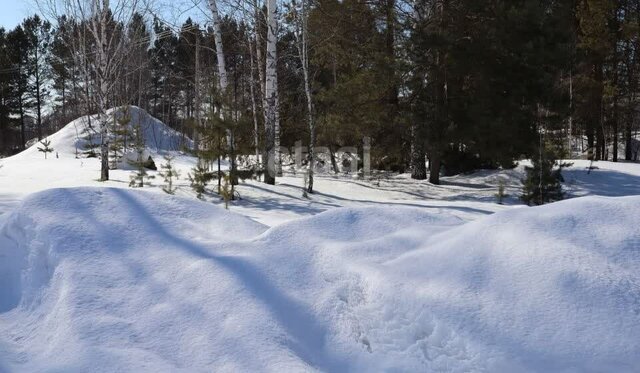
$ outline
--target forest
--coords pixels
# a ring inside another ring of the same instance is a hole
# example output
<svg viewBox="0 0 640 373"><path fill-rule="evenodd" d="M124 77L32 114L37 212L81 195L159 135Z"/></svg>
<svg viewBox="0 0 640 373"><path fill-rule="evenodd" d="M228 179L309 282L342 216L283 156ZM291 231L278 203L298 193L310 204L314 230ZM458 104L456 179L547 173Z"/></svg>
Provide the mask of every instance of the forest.
<svg viewBox="0 0 640 373"><path fill-rule="evenodd" d="M451 175L483 168L511 168L521 159L577 157L595 160L636 160L640 102L640 2L633 0L525 0L503 1L475 0L325 0L209 1L209 19L200 24L189 18L177 25L148 9L142 0L99 1L92 5L66 0L57 8L52 0L41 2L42 13L27 18L13 30L0 29L0 154L12 155L83 115L101 113L112 107L135 105L195 140L194 152L204 159L230 158L233 170L237 155L255 155L263 161L265 181L272 184L284 161L279 155L281 147L291 148L299 141L310 150L306 158L313 166L315 148L326 147L333 158L339 148L370 144L372 169L411 173L412 177L438 184L440 175ZM108 179L108 135L100 148L104 166L101 178ZM107 123L99 123L101 134L114 133Z"/></svg>
<svg viewBox="0 0 640 373"><path fill-rule="evenodd" d="M640 0L0 0L0 373L43 372L514 372L640 372Z"/></svg>

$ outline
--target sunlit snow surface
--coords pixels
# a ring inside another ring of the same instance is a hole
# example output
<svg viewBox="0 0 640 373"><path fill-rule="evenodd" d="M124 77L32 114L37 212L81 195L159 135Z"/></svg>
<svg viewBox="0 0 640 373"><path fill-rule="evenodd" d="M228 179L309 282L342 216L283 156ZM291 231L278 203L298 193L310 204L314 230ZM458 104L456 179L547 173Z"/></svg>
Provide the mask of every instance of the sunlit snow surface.
<svg viewBox="0 0 640 373"><path fill-rule="evenodd" d="M519 207L517 197L522 167L508 171L486 171L443 179L441 187L411 180L403 175L366 181L326 175L316 180L317 193L306 199L301 196L301 177L288 174L274 188L251 180L238 187L241 197L227 212L213 194L197 202L184 177L195 160L166 145L148 149L159 164L163 153L173 154L183 173L176 198L162 193L157 179L153 187L136 190L128 188L129 170L112 170L112 182L98 183L99 165L96 159L75 159L75 129L70 125L50 139L59 156L51 155L47 161L36 148L0 161L0 320L0 372L171 371L305 371L548 372L634 372L640 364L640 232L637 215L640 197L618 197L639 194L640 165L597 162L598 169L588 173L586 161L578 161L564 174L569 195L606 195L577 198L537 208ZM496 205L494 196L500 179L507 181L507 206ZM158 122L156 132L169 139L182 137Z"/></svg>

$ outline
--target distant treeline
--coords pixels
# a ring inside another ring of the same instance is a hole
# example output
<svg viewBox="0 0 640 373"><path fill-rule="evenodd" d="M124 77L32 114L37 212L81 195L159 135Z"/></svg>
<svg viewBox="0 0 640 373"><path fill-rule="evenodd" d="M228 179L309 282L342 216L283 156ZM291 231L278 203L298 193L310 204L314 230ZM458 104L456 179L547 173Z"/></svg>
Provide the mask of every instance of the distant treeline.
<svg viewBox="0 0 640 373"><path fill-rule="evenodd" d="M311 130L317 145L337 149L344 146L360 146L365 136L371 139L372 168L411 172L416 179L428 177L437 184L440 173L456 173L483 167L508 167L521 157L532 156L551 146L558 155L567 154L571 137L582 136L592 158L618 161L618 143L627 148L626 157L631 160L632 137L638 128L640 55L640 2L636 0L521 0L499 1L477 0L425 0L412 3L398 0L306 0L279 3L277 41L278 143L291 148L297 140L308 146ZM202 147L224 153L233 140L233 154L253 154L265 141L265 69L267 29L266 7L252 1L255 12L232 12L232 4L221 5L222 40L228 85L226 94L221 95L214 28L204 28L190 20L175 29L148 14L135 14L126 25L113 19L108 28L129 44L108 98L108 106L138 105L174 128L218 143ZM97 77L85 64L92 63L92 38L82 38L85 20L62 16L52 24L34 15L12 30L0 30L0 154L19 152L30 138L39 138L81 115L98 112L92 97ZM232 115L233 136L213 136L197 123L202 117L206 127L231 126L214 119L213 111L223 105Z"/></svg>

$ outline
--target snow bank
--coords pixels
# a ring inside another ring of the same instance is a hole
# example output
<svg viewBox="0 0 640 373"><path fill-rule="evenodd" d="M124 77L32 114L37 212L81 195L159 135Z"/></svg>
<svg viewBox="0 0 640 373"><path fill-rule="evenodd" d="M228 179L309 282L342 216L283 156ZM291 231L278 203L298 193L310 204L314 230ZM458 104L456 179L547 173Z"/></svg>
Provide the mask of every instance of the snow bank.
<svg viewBox="0 0 640 373"><path fill-rule="evenodd" d="M55 150L50 157L55 157L56 151L61 158L73 157L86 151L89 144L100 145L100 134L99 115L92 115L78 118L65 126L57 132L47 137L51 142L50 147ZM189 138L169 127L140 108L135 106L127 106L127 110L130 117L129 127L132 128L139 125L142 129L145 146L149 149L155 151L176 151L186 147L190 148L194 145ZM42 145L36 141L32 146L15 156L19 158L30 157L44 158L38 149ZM111 123L122 117L124 108L114 108L107 111L107 121Z"/></svg>
<svg viewBox="0 0 640 373"><path fill-rule="evenodd" d="M222 371L493 371L632 372L640 363L640 233L634 218L640 206L640 197L611 198L597 197L580 198L541 207L512 209L467 224L451 215L404 207L341 208L267 229L252 220L204 203L128 190L77 188L46 191L27 198L0 230L0 365L10 371Z"/></svg>

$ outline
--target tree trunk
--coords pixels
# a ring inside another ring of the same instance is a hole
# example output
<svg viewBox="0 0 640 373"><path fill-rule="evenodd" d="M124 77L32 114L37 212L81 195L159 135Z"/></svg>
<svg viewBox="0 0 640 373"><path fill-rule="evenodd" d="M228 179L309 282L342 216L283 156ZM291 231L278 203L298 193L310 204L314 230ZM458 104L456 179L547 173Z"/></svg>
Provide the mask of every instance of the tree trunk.
<svg viewBox="0 0 640 373"><path fill-rule="evenodd" d="M21 146L22 150L26 149L26 143L25 124L24 111L23 100L21 96L19 99L20 123L21 144Z"/></svg>
<svg viewBox="0 0 640 373"><path fill-rule="evenodd" d="M625 160L627 161L631 161L633 156L632 151L632 130L633 118L633 114L634 113L630 114L626 121L625 126Z"/></svg>
<svg viewBox="0 0 640 373"><path fill-rule="evenodd" d="M308 152L308 156L309 166L308 170L307 193L313 193L315 159L316 133L313 109L313 102L310 84L308 50L307 15L306 0L301 0L301 13L297 23L298 29L296 33L298 50L302 67L304 87L307 104L307 119L310 136L310 140Z"/></svg>
<svg viewBox="0 0 640 373"><path fill-rule="evenodd" d="M258 74L258 79L260 84L261 94L261 100L262 114L264 118L265 126L267 117L266 108L266 94L264 70L265 65L262 50L262 38L260 32L260 25L262 24L263 16L262 12L258 5L257 1L254 1L255 11L256 35L256 58Z"/></svg>
<svg viewBox="0 0 640 373"><path fill-rule="evenodd" d="M440 183L441 156L438 151L432 151L429 156L429 182L433 184L439 185Z"/></svg>
<svg viewBox="0 0 640 373"><path fill-rule="evenodd" d="M98 71L97 75L98 83L98 99L100 119L101 141L101 181L105 181L109 180L109 138L108 134L107 101L109 96L108 75L109 63L107 59L108 44L107 35L107 27L108 1L107 7L102 9L97 9L99 21L94 21L94 25L98 22L100 23L94 27L94 35L96 35L97 43Z"/></svg>
<svg viewBox="0 0 640 373"><path fill-rule="evenodd" d="M417 123L413 123L411 127L411 178L418 180L424 180L427 178L427 174L425 158L424 141L420 133L419 129L419 125Z"/></svg>
<svg viewBox="0 0 640 373"><path fill-rule="evenodd" d="M248 46L250 53L250 90L252 109L252 114L254 126L254 144L255 148L256 164L259 164L260 160L259 137L258 118L257 111L256 92L254 71L254 67L255 69L253 47L250 42Z"/></svg>
<svg viewBox="0 0 640 373"><path fill-rule="evenodd" d="M277 107L277 65L276 30L277 26L276 13L276 0L267 0L267 7L268 17L266 65L265 74L266 120L265 156L264 160L265 164L265 183L274 185L277 171L276 168L276 137Z"/></svg>
<svg viewBox="0 0 640 373"><path fill-rule="evenodd" d="M223 102L220 112L222 118L224 119L228 115L225 112L225 102L227 98L228 77L227 73L224 50L222 39L222 31L221 22L216 2L216 0L209 0L209 3L212 14L212 19L214 35L214 40L215 44L219 78L219 85L220 93L223 98L222 102ZM234 130L231 128L227 128L227 138L229 155L231 168L231 173L235 168L235 164L234 145Z"/></svg>
<svg viewBox="0 0 640 373"><path fill-rule="evenodd" d="M335 154L334 147L330 145L329 147L331 164L335 174L337 174L339 173L339 169L337 163Z"/></svg>
<svg viewBox="0 0 640 373"><path fill-rule="evenodd" d="M35 50L35 79L36 97L37 119L37 131L38 141L42 140L42 123L41 100L41 90L40 73L39 58L38 53L39 43L36 43Z"/></svg>
<svg viewBox="0 0 640 373"><path fill-rule="evenodd" d="M385 34L385 51L387 59L386 64L386 69L388 70L389 78L391 79L388 96L389 112L389 120L393 123L397 115L399 102L398 97L398 85L395 78L395 44L396 14L395 10L396 4L396 0L385 0L385 20L387 28Z"/></svg>
<svg viewBox="0 0 640 373"><path fill-rule="evenodd" d="M195 61L194 84L194 106L195 120L193 132L193 143L194 151L197 155L199 151L199 132L201 125L201 110L200 85L200 39L199 37L200 33L198 29L196 32Z"/></svg>
<svg viewBox="0 0 640 373"><path fill-rule="evenodd" d="M220 93L224 94L227 88L228 84L227 72L226 67L225 58L222 40L221 22L218 11L216 0L210 0L209 3L212 14L215 48L216 46L216 54L218 67L219 79L219 86L222 92Z"/></svg>
<svg viewBox="0 0 640 373"><path fill-rule="evenodd" d="M598 85L597 103L598 111L598 115L596 131L596 160L600 160L604 158L605 141L604 136L604 125L603 121L604 117L603 98L603 72L601 64L596 64L595 71L595 78Z"/></svg>
<svg viewBox="0 0 640 373"><path fill-rule="evenodd" d="M612 125L613 129L613 156L612 161L614 162L618 162L618 142L619 138L618 129L618 124L617 101L617 97L614 97L613 116L613 121Z"/></svg>

